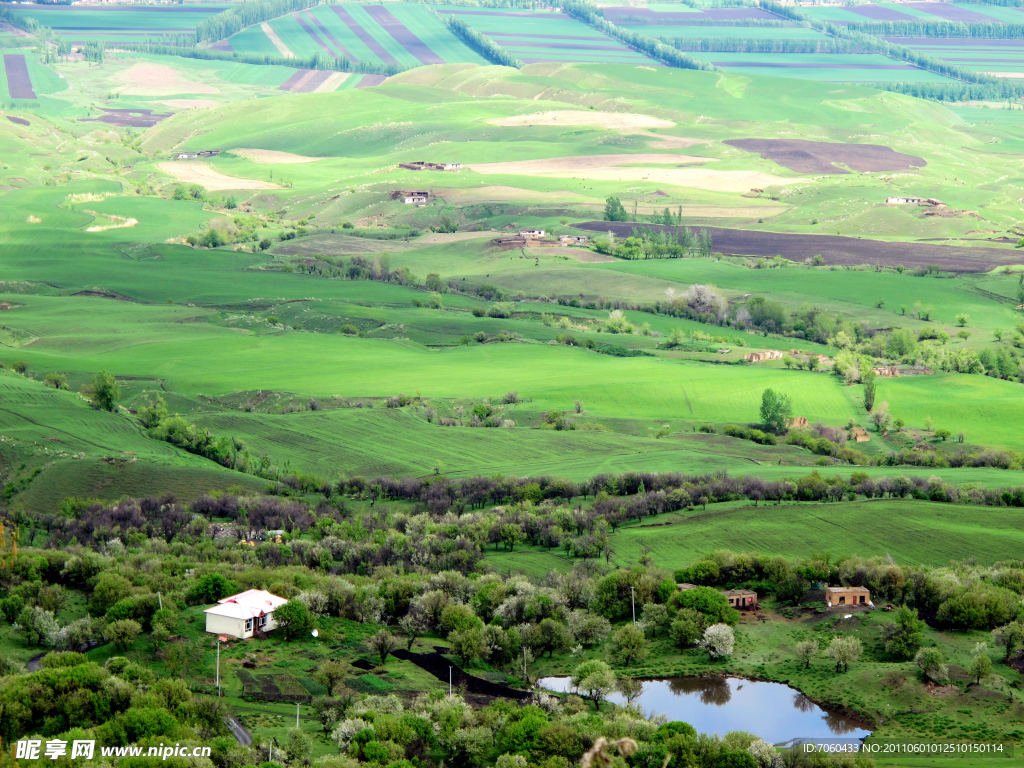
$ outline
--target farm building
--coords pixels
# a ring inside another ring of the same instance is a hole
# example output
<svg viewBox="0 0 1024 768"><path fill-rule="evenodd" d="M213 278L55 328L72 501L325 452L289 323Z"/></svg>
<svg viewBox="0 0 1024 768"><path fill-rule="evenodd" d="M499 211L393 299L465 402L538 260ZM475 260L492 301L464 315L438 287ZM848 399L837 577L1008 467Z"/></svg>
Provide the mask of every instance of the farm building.
<svg viewBox="0 0 1024 768"><path fill-rule="evenodd" d="M852 431L853 437L856 442L866 442L870 440L870 438L866 430L862 427L854 427Z"/></svg>
<svg viewBox="0 0 1024 768"><path fill-rule="evenodd" d="M748 590L736 589L728 590L723 593L728 599L730 606L738 609L756 607L758 600L756 592Z"/></svg>
<svg viewBox="0 0 1024 768"><path fill-rule="evenodd" d="M942 206L946 205L939 200L932 198L910 197L902 196L891 196L886 199L886 204L912 204L923 205Z"/></svg>
<svg viewBox="0 0 1024 768"><path fill-rule="evenodd" d="M544 238L546 233L544 229L528 229L524 230L520 230L518 234L519 238L534 239Z"/></svg>
<svg viewBox="0 0 1024 768"><path fill-rule="evenodd" d="M396 190L391 193L391 199L396 200L401 199L404 204L425 204L429 201L430 193L427 191L406 191Z"/></svg>
<svg viewBox="0 0 1024 768"><path fill-rule="evenodd" d="M180 160L187 159L195 159L205 157L211 157L219 154L221 150L201 150L203 151L191 152L183 152L177 153L176 158Z"/></svg>
<svg viewBox="0 0 1024 768"><path fill-rule="evenodd" d="M696 588L698 586L690 583L677 583L677 589L680 591L684 591Z"/></svg>
<svg viewBox="0 0 1024 768"><path fill-rule="evenodd" d="M462 167L462 163L440 163L425 161L411 161L413 162L401 163L398 166L403 169L412 170L452 171L460 170Z"/></svg>
<svg viewBox="0 0 1024 768"><path fill-rule="evenodd" d="M217 605L205 610L206 618L206 632L231 636L241 639L251 637L256 631L267 632L277 628L272 612L289 601L264 590L251 589L219 600Z"/></svg>
<svg viewBox="0 0 1024 768"><path fill-rule="evenodd" d="M871 601L870 592L867 588L861 587L827 587L825 591L826 604L829 608L840 605L874 605Z"/></svg>
<svg viewBox="0 0 1024 768"><path fill-rule="evenodd" d="M744 361L751 362L759 362L780 359L783 357L783 352L779 350L768 350L761 352L751 352L744 355Z"/></svg>
<svg viewBox="0 0 1024 768"><path fill-rule="evenodd" d="M565 235L561 235L559 238L559 242L570 246L579 246L586 245L589 239L585 236Z"/></svg>
<svg viewBox="0 0 1024 768"><path fill-rule="evenodd" d="M793 418L789 424L790 428L806 428L808 425L808 421L806 417L802 416L798 416Z"/></svg>
<svg viewBox="0 0 1024 768"><path fill-rule="evenodd" d="M879 366L872 368L872 372L877 376L882 377L899 377L901 374L898 366Z"/></svg>

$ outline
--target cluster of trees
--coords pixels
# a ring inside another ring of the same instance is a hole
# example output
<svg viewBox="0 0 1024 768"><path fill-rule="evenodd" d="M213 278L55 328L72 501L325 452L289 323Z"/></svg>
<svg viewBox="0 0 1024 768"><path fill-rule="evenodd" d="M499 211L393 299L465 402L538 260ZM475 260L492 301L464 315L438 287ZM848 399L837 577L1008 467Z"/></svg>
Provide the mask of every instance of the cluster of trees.
<svg viewBox="0 0 1024 768"><path fill-rule="evenodd" d="M493 64L520 69L523 65L521 61L489 37L475 30L463 21L454 16L440 17L444 23L451 31L471 48Z"/></svg>
<svg viewBox="0 0 1024 768"><path fill-rule="evenodd" d="M214 50L207 48L200 48L181 40L172 45L165 41L150 40L145 42L117 42L117 49L147 53L213 61L233 61L250 64L283 66L293 68L390 75L403 71L403 67L399 65L361 61L353 62L343 56L333 57L319 51L306 58L288 58L278 55ZM235 9L231 9L200 23L201 25L219 18ZM301 3L306 7L316 3Z"/></svg>
<svg viewBox="0 0 1024 768"><path fill-rule="evenodd" d="M603 10L586 0L568 0L562 3L563 12L643 53L648 55L670 66L678 68L710 71L717 70L715 66L690 56L660 42L654 38L614 24L605 19Z"/></svg>
<svg viewBox="0 0 1024 768"><path fill-rule="evenodd" d="M214 42L231 36L247 27L295 12L304 10L317 4L314 0L252 0L243 6L231 7L224 11L208 18L197 24L195 33L197 42Z"/></svg>
<svg viewBox="0 0 1024 768"><path fill-rule="evenodd" d="M595 247L599 252L611 254L619 258L630 260L661 258L707 257L712 253L712 236L705 230L692 231L689 227L674 226L674 232L670 230L640 227L633 230L633 235L617 244L602 238L595 240ZM672 218L670 212L666 208L665 219Z"/></svg>

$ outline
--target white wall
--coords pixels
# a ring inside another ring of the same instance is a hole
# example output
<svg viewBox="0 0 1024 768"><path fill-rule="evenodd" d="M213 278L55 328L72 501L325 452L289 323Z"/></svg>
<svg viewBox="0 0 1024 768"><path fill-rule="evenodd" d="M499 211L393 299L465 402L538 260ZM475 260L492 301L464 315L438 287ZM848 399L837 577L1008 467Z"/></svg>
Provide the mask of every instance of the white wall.
<svg viewBox="0 0 1024 768"><path fill-rule="evenodd" d="M223 616L211 613L206 613L206 632L216 634L220 634L232 636L238 638L243 638L247 635L244 630L246 620Z"/></svg>

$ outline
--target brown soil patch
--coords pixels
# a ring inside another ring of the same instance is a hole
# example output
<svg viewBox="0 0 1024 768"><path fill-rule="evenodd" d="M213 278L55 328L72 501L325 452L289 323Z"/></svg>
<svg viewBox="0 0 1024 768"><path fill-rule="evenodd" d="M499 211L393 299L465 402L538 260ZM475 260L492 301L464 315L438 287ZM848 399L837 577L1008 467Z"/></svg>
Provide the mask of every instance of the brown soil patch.
<svg viewBox="0 0 1024 768"><path fill-rule="evenodd" d="M30 126L30 121L26 119L18 117L11 116L7 115L7 120L13 123L24 126Z"/></svg>
<svg viewBox="0 0 1024 768"><path fill-rule="evenodd" d="M414 242L418 244L441 244L483 238L493 238L501 233L491 230L485 231L472 231L452 233L434 233L417 238Z"/></svg>
<svg viewBox="0 0 1024 768"><path fill-rule="evenodd" d="M887 146L870 144L852 144L781 139L739 139L722 142L746 151L759 153L762 158L771 160L787 168L802 173L846 174L850 172L834 164L839 163L861 172L901 170L916 167L924 167L927 163L921 157L896 152Z"/></svg>
<svg viewBox="0 0 1024 768"><path fill-rule="evenodd" d="M185 79L177 70L165 65L145 63L133 66L114 75L113 79L126 86L119 92L124 95L153 96L168 96L178 94L193 94L197 93L216 94L220 92L217 88Z"/></svg>
<svg viewBox="0 0 1024 768"><path fill-rule="evenodd" d="M1021 263L1024 257L1011 249L948 246L911 242L891 242L838 236L790 234L714 227L700 227L712 236L712 250L729 255L773 257L777 255L799 262L821 253L827 265L903 265L910 268L935 264L945 271L967 273L987 272L999 265ZM631 236L635 224L593 221L575 225L577 228L601 233L612 231L619 237Z"/></svg>
<svg viewBox="0 0 1024 768"><path fill-rule="evenodd" d="M944 698L959 693L960 690L958 686L954 685L948 685L942 686L930 681L924 684L926 691L932 696L939 698Z"/></svg>
<svg viewBox="0 0 1024 768"><path fill-rule="evenodd" d="M592 110L557 110L499 118L493 118L486 121L491 124L507 127L520 126L590 126L616 130L655 128L670 128L677 125L671 121L643 114L603 112Z"/></svg>
<svg viewBox="0 0 1024 768"><path fill-rule="evenodd" d="M211 191L240 190L281 189L279 185L268 182L249 179L243 179L226 176L213 169L209 164L199 161L172 161L158 163L157 167L180 181L198 184Z"/></svg>
<svg viewBox="0 0 1024 768"><path fill-rule="evenodd" d="M304 156L287 152L261 149L234 148L230 150L232 153L261 164L300 164L314 162L323 158Z"/></svg>
<svg viewBox="0 0 1024 768"><path fill-rule="evenodd" d="M183 109L196 109L212 106L216 106L221 103L213 100L196 99L172 99L159 102L171 107Z"/></svg>

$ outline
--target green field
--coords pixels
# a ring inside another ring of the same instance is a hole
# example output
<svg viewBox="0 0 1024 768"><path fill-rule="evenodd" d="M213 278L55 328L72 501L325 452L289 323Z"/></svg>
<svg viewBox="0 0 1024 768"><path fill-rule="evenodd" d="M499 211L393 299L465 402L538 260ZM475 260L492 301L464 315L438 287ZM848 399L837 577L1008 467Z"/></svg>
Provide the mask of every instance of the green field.
<svg viewBox="0 0 1024 768"><path fill-rule="evenodd" d="M674 569L682 568L715 550L805 556L826 550L839 557L888 555L903 564L941 566L969 552L979 563L989 565L1012 556L1022 544L1017 511L938 504L920 501L873 500L852 503L763 505L755 508L746 503L716 505L707 509L663 515L645 519L643 523L624 525L610 538L615 560L622 568L638 562L646 550L659 565ZM486 559L502 571L520 571L538 577L552 569L567 569L573 562L557 550L524 547L521 551L489 551Z"/></svg>

